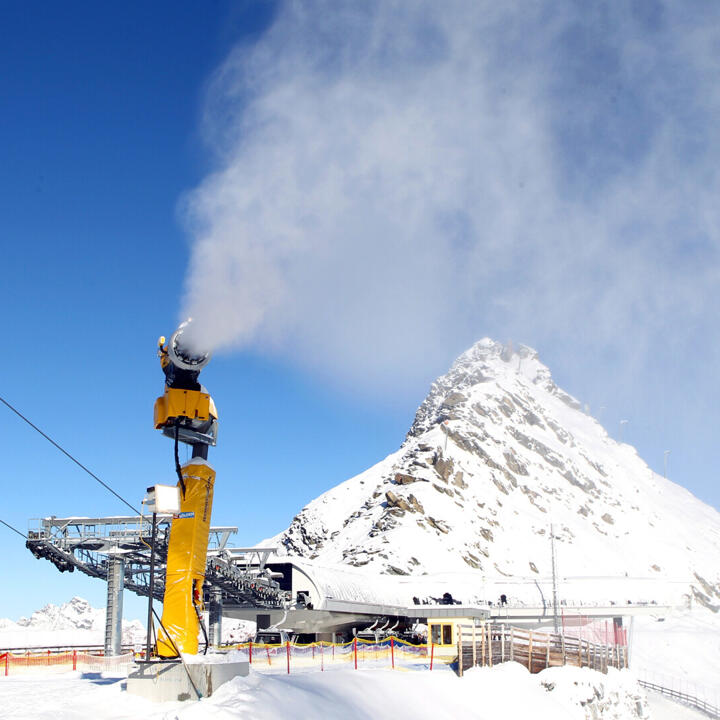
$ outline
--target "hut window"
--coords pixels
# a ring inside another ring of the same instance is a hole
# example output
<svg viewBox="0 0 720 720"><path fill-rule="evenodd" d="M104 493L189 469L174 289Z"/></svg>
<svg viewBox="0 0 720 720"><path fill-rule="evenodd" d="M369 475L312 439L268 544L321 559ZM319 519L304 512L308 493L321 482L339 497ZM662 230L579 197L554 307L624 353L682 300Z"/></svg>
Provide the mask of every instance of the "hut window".
<svg viewBox="0 0 720 720"><path fill-rule="evenodd" d="M431 625L431 642L434 644L440 644L441 640L441 625Z"/></svg>
<svg viewBox="0 0 720 720"><path fill-rule="evenodd" d="M438 645L452 645L452 624L433 624L431 627L431 643Z"/></svg>

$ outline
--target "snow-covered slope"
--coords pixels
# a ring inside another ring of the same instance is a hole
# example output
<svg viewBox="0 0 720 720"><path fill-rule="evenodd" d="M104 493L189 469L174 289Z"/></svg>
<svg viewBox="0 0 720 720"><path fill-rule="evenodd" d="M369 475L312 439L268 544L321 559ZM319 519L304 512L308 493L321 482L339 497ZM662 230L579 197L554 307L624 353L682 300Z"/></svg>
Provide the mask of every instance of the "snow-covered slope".
<svg viewBox="0 0 720 720"><path fill-rule="evenodd" d="M40 610L34 612L29 618L23 617L16 622L8 619L0 619L0 647L31 647L69 645L100 645L104 642L105 620L105 609L95 609L84 598L74 597L68 602L61 605L48 604ZM127 644L142 643L145 637L145 631L141 622L137 620L123 620L123 642Z"/></svg>
<svg viewBox="0 0 720 720"><path fill-rule="evenodd" d="M556 386L549 371L531 348L506 346L484 338L456 360L449 372L433 383L401 448L368 470L326 492L303 509L284 532L271 540L285 553L313 559L318 563L350 565L372 574L420 575L449 572L515 586L509 592L521 596L551 575L550 527L553 523L562 593L567 600L625 600L631 597L665 602L701 604L714 611L720 608L720 514L677 485L652 472L631 446L613 441L598 422L581 409L580 403Z"/></svg>
<svg viewBox="0 0 720 720"><path fill-rule="evenodd" d="M347 668L330 671L286 674L253 670L248 677L237 677L216 689L212 696L196 702L155 703L124 691L122 682L103 681L78 675L0 677L1 717L40 720L124 720L128 718L143 718L147 720L286 720L290 718L342 718L346 720L398 720L402 718L417 720L444 720L452 718L563 720L673 720L702 717L684 713L681 706L673 706L668 713L657 714L653 706L650 716L644 691L637 687L629 673L612 671L607 675L585 669L552 668L534 676L517 663L508 663L503 666L468 670L464 679L459 679L451 672L399 672L388 669L358 670Z"/></svg>

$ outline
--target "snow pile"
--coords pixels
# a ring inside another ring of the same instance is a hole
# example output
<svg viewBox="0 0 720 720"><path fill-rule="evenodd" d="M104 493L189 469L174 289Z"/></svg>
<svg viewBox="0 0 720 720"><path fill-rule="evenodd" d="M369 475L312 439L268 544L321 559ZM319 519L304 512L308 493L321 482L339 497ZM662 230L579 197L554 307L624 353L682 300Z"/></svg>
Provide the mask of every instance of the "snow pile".
<svg viewBox="0 0 720 720"><path fill-rule="evenodd" d="M6 619L0 619L0 648L47 647L69 645L100 645L104 644L105 622L105 609L95 609L84 598L74 597L70 601L59 606L50 604L35 612L28 618L23 616L16 622ZM127 621L123 620L123 643L128 644L142 643L145 637L145 629L139 620Z"/></svg>
<svg viewBox="0 0 720 720"><path fill-rule="evenodd" d="M213 697L168 716L181 720L220 717L229 718L251 717L261 720L285 717L290 713L293 717L392 718L511 718L532 717L536 720L641 720L649 717L644 694L628 673L613 672L606 676L593 671L566 668L531 676L524 667L516 663L508 663L494 668L478 668L468 671L462 680L449 673L404 673L389 671L346 671L285 677L255 674L245 678L237 678L220 688Z"/></svg>
<svg viewBox="0 0 720 720"><path fill-rule="evenodd" d="M609 720L620 720L624 718L648 718L647 700L644 691L638 686L634 676L629 672L609 668L607 676L585 668L564 667L546 669L536 676L538 681L548 691L554 693L557 698L562 697L565 704L584 710L586 718L603 718Z"/></svg>
<svg viewBox="0 0 720 720"><path fill-rule="evenodd" d="M251 717L255 720L277 720L281 718L328 718L394 720L401 718L440 720L463 717L493 720L531 717L535 720L641 720L669 718L673 715L650 715L645 695L628 672L611 671L607 676L586 669L556 668L533 676L515 662L491 668L472 669L462 679L449 672L418 672L343 670L335 672L294 675L265 675L253 672L246 678L236 678L218 689L213 696L200 702L154 704L122 691L121 683L95 682L78 677L0 678L0 691L3 701L0 717L31 717L37 720L78 720L90 717L99 720L133 717L170 720L228 720Z"/></svg>
<svg viewBox="0 0 720 720"><path fill-rule="evenodd" d="M256 631L256 622L224 617L222 620L222 644L232 644L243 643L253 639Z"/></svg>

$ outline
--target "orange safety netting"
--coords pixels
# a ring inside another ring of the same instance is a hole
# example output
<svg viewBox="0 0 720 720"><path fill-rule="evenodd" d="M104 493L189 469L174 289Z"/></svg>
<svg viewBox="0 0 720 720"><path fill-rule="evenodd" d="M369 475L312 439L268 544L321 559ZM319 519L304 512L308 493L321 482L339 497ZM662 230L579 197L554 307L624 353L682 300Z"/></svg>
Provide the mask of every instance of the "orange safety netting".
<svg viewBox="0 0 720 720"><path fill-rule="evenodd" d="M127 669L132 662L134 657L132 653L116 656L106 656L70 650L61 652L45 651L27 651L23 653L7 652L0 654L0 675L8 676L14 674L29 672L66 672L76 670L88 672L122 672Z"/></svg>
<svg viewBox="0 0 720 720"><path fill-rule="evenodd" d="M562 615L562 632L565 636L605 645L627 645L627 628L616 624L611 620L595 620L583 615Z"/></svg>
<svg viewBox="0 0 720 720"><path fill-rule="evenodd" d="M237 661L248 660L254 669L264 671L295 672L305 670L331 670L344 667L365 668L392 668L400 670L431 670L431 660L438 669L457 661L457 652L455 648L412 644L393 636L377 642L359 639L341 643L332 643L324 641L306 644L289 642L282 644L260 644L251 642L236 644L225 648L236 654Z"/></svg>

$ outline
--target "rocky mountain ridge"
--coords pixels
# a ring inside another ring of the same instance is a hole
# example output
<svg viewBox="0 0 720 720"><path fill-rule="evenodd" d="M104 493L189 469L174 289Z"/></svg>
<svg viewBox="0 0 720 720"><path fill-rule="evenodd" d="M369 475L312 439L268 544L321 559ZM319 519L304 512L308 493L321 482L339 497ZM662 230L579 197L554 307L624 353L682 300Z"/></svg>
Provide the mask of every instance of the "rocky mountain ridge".
<svg viewBox="0 0 720 720"><path fill-rule="evenodd" d="M0 644L9 647L74 644L102 644L104 640L105 622L105 608L93 608L87 600L76 596L62 605L48 604L28 617L21 617L15 622L9 619L0 619ZM123 620L123 643L129 644L142 643L145 637L145 630L140 620Z"/></svg>
<svg viewBox="0 0 720 720"><path fill-rule="evenodd" d="M20 617L17 622L18 627L57 630L70 630L75 629L88 630L104 628L105 611L100 609L94 609L87 600L76 596L62 605L47 604L43 608L32 613L30 617Z"/></svg>
<svg viewBox="0 0 720 720"><path fill-rule="evenodd" d="M581 594L583 578L628 578L664 584L667 591L720 610L720 571L715 560L720 552L720 514L680 487L652 472L631 446L613 441L597 421L582 411L580 403L557 386L534 350L524 346L506 346L485 338L461 355L447 373L433 382L400 449L365 472L333 488L306 506L293 520L288 529L273 539L282 552L330 564L341 563L376 573L407 575L476 571L485 578L515 578L531 583L551 575L550 531L552 526L560 575Z"/></svg>
<svg viewBox="0 0 720 720"><path fill-rule="evenodd" d="M0 619L0 647L30 647L68 645L98 645L104 643L105 622L106 612L104 608L93 608L87 600L77 596L62 605L48 604L28 617L20 617L16 622L6 618ZM254 635L255 623L231 618L223 618L222 629L224 642L243 642ZM123 644L144 645L146 637L145 628L140 620L123 620Z"/></svg>

